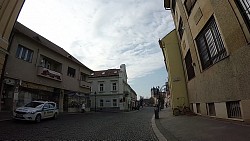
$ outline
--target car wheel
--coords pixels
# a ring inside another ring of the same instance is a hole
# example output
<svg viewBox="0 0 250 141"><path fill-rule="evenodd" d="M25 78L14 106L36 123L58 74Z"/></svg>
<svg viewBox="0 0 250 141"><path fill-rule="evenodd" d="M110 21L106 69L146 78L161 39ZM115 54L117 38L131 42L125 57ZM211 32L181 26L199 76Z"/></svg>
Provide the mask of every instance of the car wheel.
<svg viewBox="0 0 250 141"><path fill-rule="evenodd" d="M35 119L36 124L37 123L41 122L41 116L42 115L38 114Z"/></svg>
<svg viewBox="0 0 250 141"><path fill-rule="evenodd" d="M57 113L55 113L53 117L53 119L56 119L57 117Z"/></svg>

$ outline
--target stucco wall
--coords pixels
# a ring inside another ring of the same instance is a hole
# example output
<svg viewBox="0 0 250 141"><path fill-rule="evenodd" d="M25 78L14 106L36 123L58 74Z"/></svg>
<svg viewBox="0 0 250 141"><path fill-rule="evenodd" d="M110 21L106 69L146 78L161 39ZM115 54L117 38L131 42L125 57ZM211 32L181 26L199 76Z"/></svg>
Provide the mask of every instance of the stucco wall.
<svg viewBox="0 0 250 141"><path fill-rule="evenodd" d="M178 42L176 32L177 31L173 30L161 40L163 45L164 46L163 51L165 51L165 58L166 58L169 77L170 95L171 93L172 108L176 108L178 106L182 106L184 105L188 107L189 105L187 95L186 82L183 67L181 57L181 53L180 51Z"/></svg>
<svg viewBox="0 0 250 141"><path fill-rule="evenodd" d="M9 38L14 24L16 20L24 2L24 0L1 0L0 5L0 74L2 74L5 57L9 43ZM0 104L0 108L1 110L1 106Z"/></svg>
<svg viewBox="0 0 250 141"><path fill-rule="evenodd" d="M196 76L187 83L190 103L202 103L239 100L244 99L250 99L250 95L248 93L250 89L247 85L250 81L250 75L248 66L250 58L249 47L247 47L247 42L244 34L238 20L234 10L228 1L204 0L198 0L192 10L191 15L190 13L189 17L184 6L184 1L177 1L176 12L174 17L177 29L178 27L178 21L180 14L183 20L185 29L181 43L182 43L182 47L190 48L191 53L193 61L196 65L194 67ZM207 22L212 15L214 16L222 37L223 42L228 54L228 57L213 65L205 70L202 70L199 58L198 51L196 46L195 39ZM187 49L182 49L183 59Z"/></svg>
<svg viewBox="0 0 250 141"><path fill-rule="evenodd" d="M62 56L57 53L50 50L45 47L39 43L35 41L22 34L15 34L15 35L12 41L10 49L10 54L8 58L5 72L5 76L8 77L16 79L21 79L21 80L52 87L75 91L79 91L87 93L89 92L89 89L83 88L80 87L79 80L79 75L80 75L79 71L81 67L77 64ZM38 68L40 62L39 61L40 55L43 55L58 62L62 64L62 71L61 69L62 77L62 82L58 81L39 76L37 74L37 66ZM32 62L30 63L17 58L16 57L16 52L18 45L19 44L20 44L34 51L33 54ZM67 76L68 65L69 66L77 70L74 78ZM90 71L88 71L88 74L90 74Z"/></svg>

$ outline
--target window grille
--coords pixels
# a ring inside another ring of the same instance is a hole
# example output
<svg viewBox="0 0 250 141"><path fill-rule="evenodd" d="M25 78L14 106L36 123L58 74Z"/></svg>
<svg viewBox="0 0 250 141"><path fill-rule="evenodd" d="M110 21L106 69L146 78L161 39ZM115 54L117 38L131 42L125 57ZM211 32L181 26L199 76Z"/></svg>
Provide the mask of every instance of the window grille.
<svg viewBox="0 0 250 141"><path fill-rule="evenodd" d="M227 56L226 50L224 47L224 45L218 28L215 21L214 17L212 17L208 22L204 28L199 34L196 39L197 46L203 70L216 63L221 60Z"/></svg>
<svg viewBox="0 0 250 141"><path fill-rule="evenodd" d="M246 24L249 30L250 30L250 1L248 0L235 0L235 2L239 9Z"/></svg>
<svg viewBox="0 0 250 141"><path fill-rule="evenodd" d="M239 101L229 101L231 102L226 102L226 103L227 110L228 118L241 118L242 117L241 114L241 110Z"/></svg>
<svg viewBox="0 0 250 141"><path fill-rule="evenodd" d="M194 77L195 77L194 67L193 67L192 63L192 59L191 54L189 49L185 57L185 62L186 68L188 79L189 80L190 80Z"/></svg>

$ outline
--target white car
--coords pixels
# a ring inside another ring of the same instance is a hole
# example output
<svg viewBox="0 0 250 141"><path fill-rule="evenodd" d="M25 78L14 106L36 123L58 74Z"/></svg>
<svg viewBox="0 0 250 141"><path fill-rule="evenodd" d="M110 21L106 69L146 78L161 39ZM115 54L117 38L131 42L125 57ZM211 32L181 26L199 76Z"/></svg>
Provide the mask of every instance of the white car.
<svg viewBox="0 0 250 141"><path fill-rule="evenodd" d="M28 120L32 121L39 122L42 120L40 119L52 118L56 119L58 114L59 113L55 102L41 101L33 101L29 103L22 107L17 108L13 113L13 118L19 120Z"/></svg>

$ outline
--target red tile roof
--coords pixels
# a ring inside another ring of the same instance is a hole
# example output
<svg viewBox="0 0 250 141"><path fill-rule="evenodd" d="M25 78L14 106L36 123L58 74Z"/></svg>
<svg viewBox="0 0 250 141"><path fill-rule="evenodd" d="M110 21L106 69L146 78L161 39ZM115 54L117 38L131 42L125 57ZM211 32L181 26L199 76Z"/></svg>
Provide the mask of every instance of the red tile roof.
<svg viewBox="0 0 250 141"><path fill-rule="evenodd" d="M108 69L108 70L94 71L94 73L93 73L89 76L90 78L103 77L115 76L119 76L119 73L120 69Z"/></svg>

